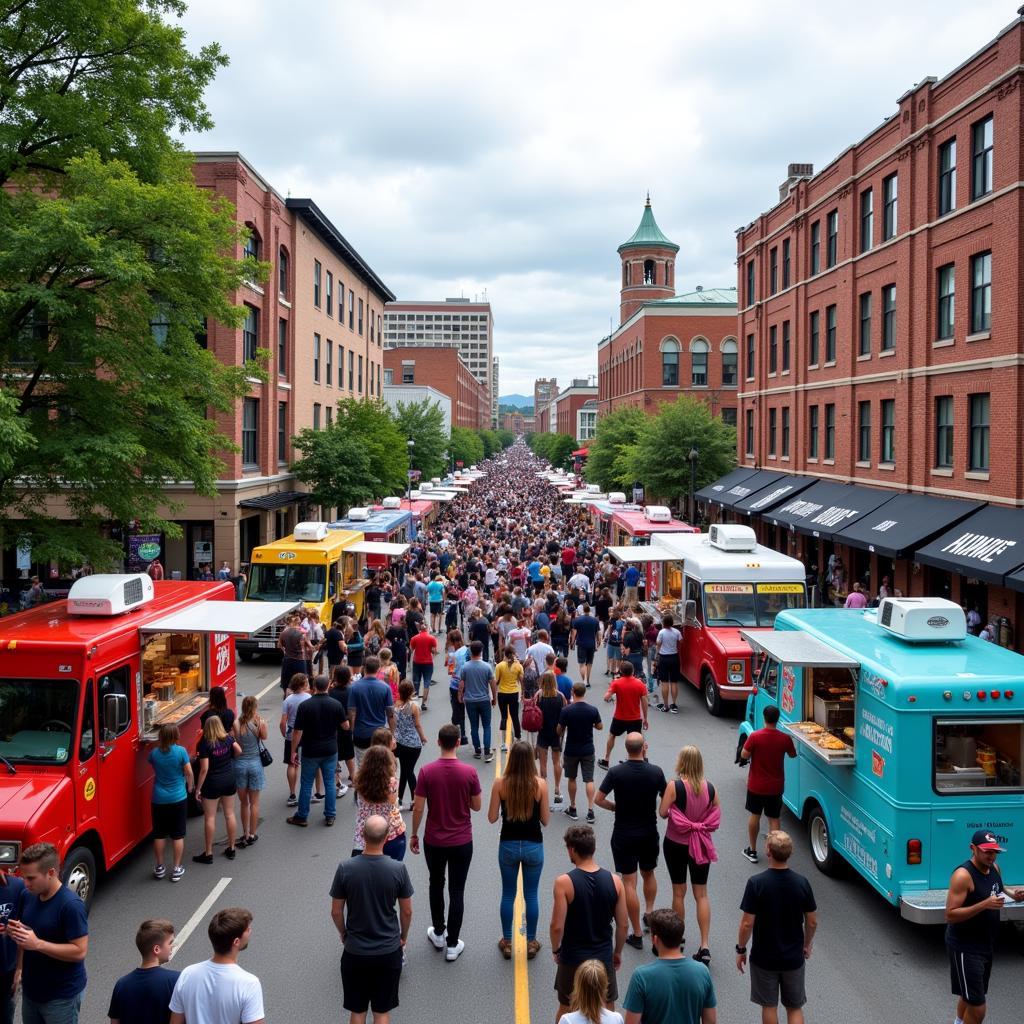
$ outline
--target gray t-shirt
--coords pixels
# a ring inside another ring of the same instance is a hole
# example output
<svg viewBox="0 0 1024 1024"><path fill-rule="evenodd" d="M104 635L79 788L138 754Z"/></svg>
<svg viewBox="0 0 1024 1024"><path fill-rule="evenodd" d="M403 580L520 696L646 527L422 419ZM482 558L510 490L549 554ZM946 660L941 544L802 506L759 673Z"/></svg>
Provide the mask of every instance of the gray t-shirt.
<svg viewBox="0 0 1024 1024"><path fill-rule="evenodd" d="M470 659L459 670L458 675L464 684L464 701L489 701L491 697L490 682L494 675L493 670L488 662Z"/></svg>
<svg viewBox="0 0 1024 1024"><path fill-rule="evenodd" d="M285 739L291 739L293 731L296 716L299 705L311 697L310 692L300 692L296 693L289 693L284 700L283 705L283 711L286 717L286 730Z"/></svg>
<svg viewBox="0 0 1024 1024"><path fill-rule="evenodd" d="M401 946L401 928L396 906L397 900L413 897L413 888L407 868L404 864L384 855L368 855L364 853L339 864L330 891L331 898L345 900L346 939L344 948L353 954L366 955L383 955L396 951Z"/></svg>

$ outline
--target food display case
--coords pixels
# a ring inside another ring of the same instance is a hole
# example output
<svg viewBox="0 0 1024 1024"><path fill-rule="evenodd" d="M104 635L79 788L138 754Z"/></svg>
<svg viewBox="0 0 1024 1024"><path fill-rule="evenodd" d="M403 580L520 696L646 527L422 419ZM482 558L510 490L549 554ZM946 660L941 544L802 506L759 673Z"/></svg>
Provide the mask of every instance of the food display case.
<svg viewBox="0 0 1024 1024"><path fill-rule="evenodd" d="M166 723L178 723L186 718L207 699L209 684L206 674L207 659L206 654L207 636L200 633L154 633L147 637L142 656L142 692L144 728L150 733Z"/></svg>

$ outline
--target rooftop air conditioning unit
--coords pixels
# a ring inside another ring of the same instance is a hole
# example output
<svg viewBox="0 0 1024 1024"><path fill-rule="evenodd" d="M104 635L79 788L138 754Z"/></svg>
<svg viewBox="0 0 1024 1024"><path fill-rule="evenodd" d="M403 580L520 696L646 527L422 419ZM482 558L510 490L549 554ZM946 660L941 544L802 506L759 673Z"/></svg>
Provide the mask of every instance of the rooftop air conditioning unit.
<svg viewBox="0 0 1024 1024"><path fill-rule="evenodd" d="M654 523L666 523L671 521L672 517L670 508L664 506L650 505L645 507L644 512L644 516L646 521Z"/></svg>
<svg viewBox="0 0 1024 1024"><path fill-rule="evenodd" d="M962 641L967 634L965 613L959 605L946 599L929 597L925 598L886 598L880 604L877 621L881 627L891 634L909 641Z"/></svg>
<svg viewBox="0 0 1024 1024"><path fill-rule="evenodd" d="M607 501L611 504L626 504L626 497L624 492L609 492Z"/></svg>
<svg viewBox="0 0 1024 1024"><path fill-rule="evenodd" d="M348 510L347 519L351 521L359 521L363 522L369 520L372 511L367 507L353 507Z"/></svg>
<svg viewBox="0 0 1024 1024"><path fill-rule="evenodd" d="M329 525L325 522L313 521L297 523L294 530L294 540L304 542L315 542L323 540L328 536Z"/></svg>
<svg viewBox="0 0 1024 1024"><path fill-rule="evenodd" d="M421 498L421 490L417 489L413 489L410 493L410 499L415 500Z"/></svg>
<svg viewBox="0 0 1024 1024"><path fill-rule="evenodd" d="M431 482L434 484L440 484L441 482L441 478L436 476L431 478Z"/></svg>
<svg viewBox="0 0 1024 1024"><path fill-rule="evenodd" d="M754 552L757 542L754 530L748 526L732 524L719 524L711 526L709 535L710 545L720 550L731 552Z"/></svg>
<svg viewBox="0 0 1024 1024"><path fill-rule="evenodd" d="M432 491L434 488L434 484L430 482L423 482L420 486L420 491Z"/></svg>
<svg viewBox="0 0 1024 1024"><path fill-rule="evenodd" d="M154 582L146 573L132 574L96 574L78 579L72 584L68 596L67 610L69 614L92 616L113 616L123 614L154 599Z"/></svg>
<svg viewBox="0 0 1024 1024"><path fill-rule="evenodd" d="M400 497L394 496L384 497L381 503L382 508L387 509L400 509L402 500Z"/></svg>
<svg viewBox="0 0 1024 1024"><path fill-rule="evenodd" d="M600 486L596 484L589 484L585 486L585 492L589 494L596 494L601 492Z"/></svg>

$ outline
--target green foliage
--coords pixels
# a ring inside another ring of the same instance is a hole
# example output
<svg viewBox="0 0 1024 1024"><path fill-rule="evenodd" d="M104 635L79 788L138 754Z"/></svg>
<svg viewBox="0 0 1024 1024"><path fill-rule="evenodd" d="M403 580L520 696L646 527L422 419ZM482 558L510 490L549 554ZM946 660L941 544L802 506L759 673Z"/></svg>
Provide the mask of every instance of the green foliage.
<svg viewBox="0 0 1024 1024"><path fill-rule="evenodd" d="M482 431L477 431L459 427L452 427L449 449L450 456L453 463L462 462L465 468L480 462L485 458L485 446L483 436L490 432Z"/></svg>
<svg viewBox="0 0 1024 1024"><path fill-rule="evenodd" d="M447 465L446 454L448 443L444 423L444 415L441 407L427 398L419 402L407 404L399 402L392 415L404 440L411 439L415 441L415 445L409 449L410 468L419 470L423 478L428 480L443 473Z"/></svg>
<svg viewBox="0 0 1024 1024"><path fill-rule="evenodd" d="M638 440L641 431L648 419L641 408L634 407L623 407L598 418L595 437L588 442L588 456L585 466L585 476L589 482L598 484L603 491L620 490L630 491L637 477L629 472L623 458L624 452Z"/></svg>
<svg viewBox="0 0 1024 1024"><path fill-rule="evenodd" d="M551 463L555 467L566 468L571 459L571 454L577 447L575 439L569 434L535 433L527 437L527 442L535 454Z"/></svg>
<svg viewBox="0 0 1024 1024"><path fill-rule="evenodd" d="M406 438L382 401L351 399L339 400L334 423L322 430L304 429L294 440L294 446L303 456L292 466L297 478L310 486L315 502L345 512L351 506L364 504L376 498L404 494L406 490L408 463Z"/></svg>

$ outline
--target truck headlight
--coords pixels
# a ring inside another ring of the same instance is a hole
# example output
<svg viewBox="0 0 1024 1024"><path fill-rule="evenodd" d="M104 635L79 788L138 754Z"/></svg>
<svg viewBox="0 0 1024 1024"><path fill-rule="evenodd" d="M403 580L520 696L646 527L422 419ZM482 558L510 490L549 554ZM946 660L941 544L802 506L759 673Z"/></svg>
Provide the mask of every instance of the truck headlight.
<svg viewBox="0 0 1024 1024"><path fill-rule="evenodd" d="M728 674L729 682L733 684L743 684L745 676L743 661L730 661L728 664Z"/></svg>
<svg viewBox="0 0 1024 1024"><path fill-rule="evenodd" d="M21 844L18 842L0 842L0 865L5 866L12 866L18 864L20 857L20 850Z"/></svg>

